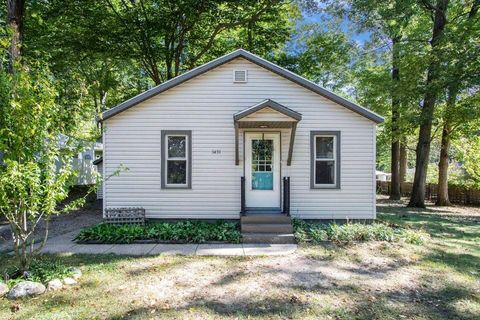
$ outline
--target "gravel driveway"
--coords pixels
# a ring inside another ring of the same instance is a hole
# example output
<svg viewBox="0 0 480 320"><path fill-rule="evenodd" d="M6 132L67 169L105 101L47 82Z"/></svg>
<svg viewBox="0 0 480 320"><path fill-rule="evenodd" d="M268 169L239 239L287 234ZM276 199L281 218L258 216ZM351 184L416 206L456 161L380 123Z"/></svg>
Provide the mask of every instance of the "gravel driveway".
<svg viewBox="0 0 480 320"><path fill-rule="evenodd" d="M99 223L102 219L102 212L101 207L96 204L72 212L70 213L52 217L50 222L49 233L49 238L61 235L79 230L84 227ZM11 245L11 232L8 224L0 224L0 252L8 249ZM36 235L40 240L43 236L44 232L44 224L42 223L37 227Z"/></svg>

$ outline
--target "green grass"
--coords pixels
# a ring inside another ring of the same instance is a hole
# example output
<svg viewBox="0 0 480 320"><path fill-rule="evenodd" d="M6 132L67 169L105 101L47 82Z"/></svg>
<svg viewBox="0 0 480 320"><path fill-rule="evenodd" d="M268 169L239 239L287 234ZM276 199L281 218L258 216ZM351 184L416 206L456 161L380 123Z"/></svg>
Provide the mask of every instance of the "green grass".
<svg viewBox="0 0 480 320"><path fill-rule="evenodd" d="M432 235L432 242L429 246L428 254L425 257L425 261L433 265L448 268L452 268L461 273L468 275L480 276L480 216L474 217L466 217L459 215L452 215L448 216L436 214L435 211L425 210L419 211L412 211L407 208L394 209L386 207L378 219L394 225L403 226L425 230Z"/></svg>
<svg viewBox="0 0 480 320"><path fill-rule="evenodd" d="M0 298L0 319L284 319L476 319L480 319L480 214L467 217L457 213L447 214L448 209L413 210L389 206L378 206L379 220L386 226L413 231L422 230L431 236L422 246L404 242L373 241L337 244L333 242L318 244L302 244L296 253L288 256L268 257L198 257L180 256L130 257L110 255L45 255L46 259L54 260L66 267L80 267L83 273L78 286L15 302ZM0 271L10 268L15 264L11 256L1 255L0 260ZM20 307L19 312L11 313L10 308L14 302Z"/></svg>

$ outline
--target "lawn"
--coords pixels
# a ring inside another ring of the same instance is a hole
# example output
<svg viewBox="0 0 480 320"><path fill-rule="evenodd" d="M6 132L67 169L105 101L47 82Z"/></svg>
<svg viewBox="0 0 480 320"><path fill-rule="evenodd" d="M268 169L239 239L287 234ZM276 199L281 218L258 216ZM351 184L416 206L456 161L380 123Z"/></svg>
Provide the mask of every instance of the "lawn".
<svg viewBox="0 0 480 320"><path fill-rule="evenodd" d="M480 319L480 212L479 208L454 207L437 209L432 207L422 210L411 210L382 200L378 205L379 219L411 228L421 228L432 236L423 246L404 243L370 242L351 244L347 246L329 245L303 245L294 255L270 257L198 257L166 256L138 258L92 255L64 256L51 256L68 265L81 266L84 275L78 286L26 300L14 302L0 298L0 319L145 319L254 318L283 319L287 318L322 319ZM11 257L0 256L0 272L12 263ZM18 304L19 310L14 313L10 311L13 304Z"/></svg>

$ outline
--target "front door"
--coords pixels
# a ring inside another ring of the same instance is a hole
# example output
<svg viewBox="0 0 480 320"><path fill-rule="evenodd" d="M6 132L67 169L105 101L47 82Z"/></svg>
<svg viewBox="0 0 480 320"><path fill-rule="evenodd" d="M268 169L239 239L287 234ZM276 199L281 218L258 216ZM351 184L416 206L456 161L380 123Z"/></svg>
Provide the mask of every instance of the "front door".
<svg viewBox="0 0 480 320"><path fill-rule="evenodd" d="M263 133L251 133L247 132L245 135L245 172L246 182L245 186L246 192L246 207L251 208L280 208L280 134L267 132Z"/></svg>

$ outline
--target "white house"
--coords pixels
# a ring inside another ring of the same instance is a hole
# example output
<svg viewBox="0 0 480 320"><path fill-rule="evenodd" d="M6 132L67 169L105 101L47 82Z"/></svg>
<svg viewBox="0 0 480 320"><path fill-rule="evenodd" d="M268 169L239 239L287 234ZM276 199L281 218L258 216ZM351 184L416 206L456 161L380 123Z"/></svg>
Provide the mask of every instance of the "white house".
<svg viewBox="0 0 480 320"><path fill-rule="evenodd" d="M382 117L245 50L237 50L168 81L126 101L102 114L100 120L103 125L103 176L109 176L121 166L128 168L109 178L103 184L103 208L145 207L147 218L172 219L235 219L257 213L284 214L306 219L374 219L376 215L375 202L375 152L376 124L384 121Z"/></svg>

